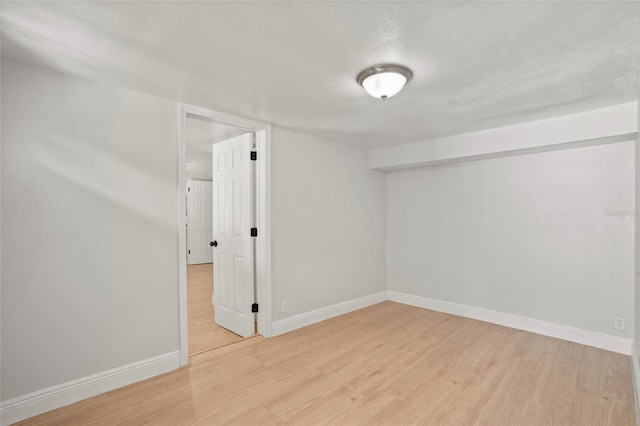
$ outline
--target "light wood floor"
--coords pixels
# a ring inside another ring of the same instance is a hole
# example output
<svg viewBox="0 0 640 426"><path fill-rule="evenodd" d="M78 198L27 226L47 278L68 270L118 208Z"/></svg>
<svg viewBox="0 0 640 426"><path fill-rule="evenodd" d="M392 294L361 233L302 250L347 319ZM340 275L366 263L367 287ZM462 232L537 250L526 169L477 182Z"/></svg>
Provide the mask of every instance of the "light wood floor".
<svg viewBox="0 0 640 426"><path fill-rule="evenodd" d="M205 351L240 341L241 337L219 326L214 323L214 309L212 303L213 264L202 264L198 265L188 265L187 273L188 324L189 356Z"/></svg>
<svg viewBox="0 0 640 426"><path fill-rule="evenodd" d="M74 425L106 424L110 425L273 424L405 425L410 424L443 425L635 425L635 417L629 357L585 346L482 322L390 302L385 302L268 340L256 337L193 357L192 366L35 417L23 424Z"/></svg>

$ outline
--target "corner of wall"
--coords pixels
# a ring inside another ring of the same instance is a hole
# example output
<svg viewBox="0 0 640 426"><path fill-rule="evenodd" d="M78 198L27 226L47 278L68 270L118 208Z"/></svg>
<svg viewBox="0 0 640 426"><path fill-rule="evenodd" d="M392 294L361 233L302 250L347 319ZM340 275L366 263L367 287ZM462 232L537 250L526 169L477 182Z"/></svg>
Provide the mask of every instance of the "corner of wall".
<svg viewBox="0 0 640 426"><path fill-rule="evenodd" d="M637 346L640 341L640 182L640 104L637 104L637 130L635 148L635 242L634 246L635 254L635 278L634 297L635 301L634 308L635 341L632 350L632 362L633 380L636 408L636 423L640 426L640 393L639 388L640 382L640 368L638 362ZM640 88L637 95L640 101Z"/></svg>
<svg viewBox="0 0 640 426"><path fill-rule="evenodd" d="M324 318L324 310L329 307L386 290L385 273L385 249L380 242L387 238L380 234L386 233L385 198L385 176L368 168L366 150L326 139L273 126L272 143L272 206L279 206L271 215L272 280L273 284L272 304L274 335L315 318ZM288 306L287 312L282 312L281 305L286 299ZM340 206L340 213L336 214L336 206ZM313 161L302 161L313 157ZM304 229L304 237L299 233Z"/></svg>

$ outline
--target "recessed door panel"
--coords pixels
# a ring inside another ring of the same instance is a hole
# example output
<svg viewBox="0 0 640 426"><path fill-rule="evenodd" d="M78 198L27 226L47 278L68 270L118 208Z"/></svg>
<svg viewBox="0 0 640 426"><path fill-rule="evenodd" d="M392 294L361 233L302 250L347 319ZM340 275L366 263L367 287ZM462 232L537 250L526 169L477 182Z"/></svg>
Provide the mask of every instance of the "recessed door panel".
<svg viewBox="0 0 640 426"><path fill-rule="evenodd" d="M239 238L243 236L246 232L245 228L248 225L243 222L244 218L243 212L244 194L243 195L244 188L243 186L244 182L239 179L234 179L233 184L233 235Z"/></svg>
<svg viewBox="0 0 640 426"><path fill-rule="evenodd" d="M218 224L215 228L218 235L228 235L227 226L227 211L228 207L227 200L227 186L230 182L222 181L216 181L215 183L218 189L217 192L217 199L216 220L213 222Z"/></svg>

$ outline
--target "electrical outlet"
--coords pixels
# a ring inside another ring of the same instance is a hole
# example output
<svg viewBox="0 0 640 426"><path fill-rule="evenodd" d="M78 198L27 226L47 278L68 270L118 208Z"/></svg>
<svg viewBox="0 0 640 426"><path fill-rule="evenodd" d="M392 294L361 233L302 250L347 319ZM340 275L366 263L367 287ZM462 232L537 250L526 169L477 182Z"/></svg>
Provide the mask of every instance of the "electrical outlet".
<svg viewBox="0 0 640 426"><path fill-rule="evenodd" d="M624 330L625 328L625 318L620 316L615 316L614 319L614 328L618 330Z"/></svg>
<svg viewBox="0 0 640 426"><path fill-rule="evenodd" d="M282 301L281 312L284 313L288 312L288 304L287 300L284 300Z"/></svg>

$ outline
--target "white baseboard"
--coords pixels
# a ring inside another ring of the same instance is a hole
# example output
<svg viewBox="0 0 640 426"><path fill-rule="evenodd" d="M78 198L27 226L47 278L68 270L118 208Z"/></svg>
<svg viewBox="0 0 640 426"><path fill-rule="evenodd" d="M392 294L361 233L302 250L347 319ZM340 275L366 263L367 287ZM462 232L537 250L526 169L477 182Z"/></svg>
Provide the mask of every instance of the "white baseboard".
<svg viewBox="0 0 640 426"><path fill-rule="evenodd" d="M594 332L567 326L481 308L401 293L389 290L388 295L388 300L396 302L447 313L475 319L535 333L578 343L603 349L627 355L631 354L633 340Z"/></svg>
<svg viewBox="0 0 640 426"><path fill-rule="evenodd" d="M387 300L387 290L374 294L336 304L298 315L287 318L274 322L272 328L273 336L280 335L306 326L341 315L382 302Z"/></svg>
<svg viewBox="0 0 640 426"><path fill-rule="evenodd" d="M155 357L82 378L65 383L2 402L0 406L0 422L2 426L8 425L66 405L140 381L171 371L180 367L180 351L176 351Z"/></svg>
<svg viewBox="0 0 640 426"><path fill-rule="evenodd" d="M639 389L640 383L640 367L637 352L637 347L635 341L632 346L631 356L632 370L632 378L636 411L636 422L637 426L640 426L640 393Z"/></svg>

